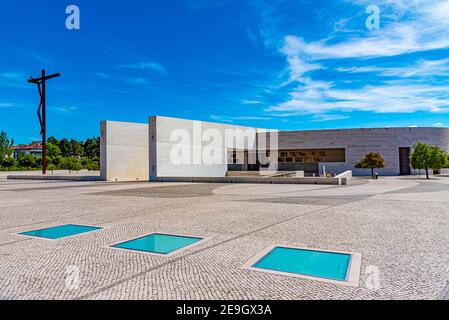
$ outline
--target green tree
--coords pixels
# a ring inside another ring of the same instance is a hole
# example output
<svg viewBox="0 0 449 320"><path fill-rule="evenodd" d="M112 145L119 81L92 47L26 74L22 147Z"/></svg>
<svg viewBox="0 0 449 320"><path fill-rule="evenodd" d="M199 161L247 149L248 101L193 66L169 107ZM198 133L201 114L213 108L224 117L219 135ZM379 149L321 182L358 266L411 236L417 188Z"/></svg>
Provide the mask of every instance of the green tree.
<svg viewBox="0 0 449 320"><path fill-rule="evenodd" d="M61 140L60 140L58 144L60 150L63 157L69 157L71 152L71 146L70 142L66 139L65 138Z"/></svg>
<svg viewBox="0 0 449 320"><path fill-rule="evenodd" d="M86 164L85 168L90 171L99 171L100 169L100 167L99 162L92 160L91 160Z"/></svg>
<svg viewBox="0 0 449 320"><path fill-rule="evenodd" d="M91 159L95 158L95 157L99 158L100 154L100 138L98 137L94 138L90 138L86 140L83 144L84 152L87 157Z"/></svg>
<svg viewBox="0 0 449 320"><path fill-rule="evenodd" d="M61 155L61 151L58 145L56 144L51 143L53 142L48 142L46 147L47 151L47 156L53 158Z"/></svg>
<svg viewBox="0 0 449 320"><path fill-rule="evenodd" d="M47 141L49 146L46 151L49 152L49 148L51 148L51 145L58 147L60 151L60 155L64 157L68 157L73 156L80 158L86 157L89 159L100 158L100 138L98 137L89 138L82 142L72 139L69 140L64 138L64 139L59 140L54 137L50 137Z"/></svg>
<svg viewBox="0 0 449 320"><path fill-rule="evenodd" d="M70 144L70 156L74 156L78 158L81 158L84 154L84 149L81 143L73 139L71 139Z"/></svg>
<svg viewBox="0 0 449 320"><path fill-rule="evenodd" d="M57 167L59 167L60 163L62 162L63 158L60 154L59 156L51 157L48 158L48 164L53 164Z"/></svg>
<svg viewBox="0 0 449 320"><path fill-rule="evenodd" d="M12 156L12 150L11 148L14 144L14 140L12 139L10 140L7 136L6 132L5 132L2 130L0 134L0 161Z"/></svg>
<svg viewBox="0 0 449 320"><path fill-rule="evenodd" d="M58 169L57 168L57 166L55 164L51 163L47 166L47 169L52 172L53 175L54 170Z"/></svg>
<svg viewBox="0 0 449 320"><path fill-rule="evenodd" d="M82 169L82 166L80 161L77 157L73 156L69 156L71 157L63 158L59 166L62 169L69 170L69 172L74 171L78 171Z"/></svg>
<svg viewBox="0 0 449 320"><path fill-rule="evenodd" d="M35 156L27 154L21 153L19 153L18 158L18 166L22 168L36 168L39 164Z"/></svg>
<svg viewBox="0 0 449 320"><path fill-rule="evenodd" d="M374 169L379 168L384 168L385 166L385 162L383 158L380 153L376 152L370 152L366 154L365 154L363 158L355 165L355 168L371 169L371 175L374 180Z"/></svg>
<svg viewBox="0 0 449 320"><path fill-rule="evenodd" d="M52 136L48 138L47 141L48 143L52 143L54 145L59 146L59 142L58 139L57 139L53 136Z"/></svg>
<svg viewBox="0 0 449 320"><path fill-rule="evenodd" d="M14 167L16 163L15 159L13 157L9 157L2 160L0 160L0 166L1 166L7 169Z"/></svg>
<svg viewBox="0 0 449 320"><path fill-rule="evenodd" d="M426 173L426 178L430 180L429 173L429 169L438 170L447 166L448 162L448 156L446 152L437 146L419 142L413 146L413 151L410 157L410 163L412 168L422 170L420 169L424 169Z"/></svg>

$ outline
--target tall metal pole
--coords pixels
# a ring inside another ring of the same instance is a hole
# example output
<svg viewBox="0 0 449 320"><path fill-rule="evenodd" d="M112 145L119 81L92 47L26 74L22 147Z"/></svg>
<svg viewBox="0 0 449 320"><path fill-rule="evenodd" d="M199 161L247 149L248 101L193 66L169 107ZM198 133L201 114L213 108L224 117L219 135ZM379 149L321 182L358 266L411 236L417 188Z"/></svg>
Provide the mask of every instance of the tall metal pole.
<svg viewBox="0 0 449 320"><path fill-rule="evenodd" d="M45 175L47 170L47 159L46 138L46 87L45 70L42 70L42 120L43 124L42 133L42 146L43 150L42 167L42 174Z"/></svg>

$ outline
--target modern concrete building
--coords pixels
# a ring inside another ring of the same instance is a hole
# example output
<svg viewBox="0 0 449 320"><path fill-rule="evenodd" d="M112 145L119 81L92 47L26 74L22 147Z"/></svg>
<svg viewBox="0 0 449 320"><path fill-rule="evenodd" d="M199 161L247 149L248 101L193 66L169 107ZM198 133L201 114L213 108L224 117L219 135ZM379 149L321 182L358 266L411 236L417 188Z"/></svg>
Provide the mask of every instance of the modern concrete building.
<svg viewBox="0 0 449 320"><path fill-rule="evenodd" d="M306 175L320 175L324 172L337 174L351 169L354 175L370 175L370 170L355 169L355 165L368 151L380 152L385 160L386 167L377 171L382 175L410 175L409 155L412 147L417 141L438 145L449 152L449 128L386 128L297 131L281 131L155 116L149 118L148 124L144 124L104 121L101 124L101 175L104 180L118 181L154 180L166 177L224 177L230 171L255 171L259 170L282 171L304 171Z"/></svg>

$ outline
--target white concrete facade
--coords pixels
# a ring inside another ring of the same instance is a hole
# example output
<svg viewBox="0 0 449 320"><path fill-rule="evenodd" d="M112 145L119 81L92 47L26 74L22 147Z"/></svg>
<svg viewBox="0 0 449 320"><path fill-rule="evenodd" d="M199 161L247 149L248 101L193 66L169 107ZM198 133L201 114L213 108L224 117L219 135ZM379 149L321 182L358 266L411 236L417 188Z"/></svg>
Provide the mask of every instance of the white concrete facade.
<svg viewBox="0 0 449 320"><path fill-rule="evenodd" d="M149 118L150 133L150 176L152 180L163 177L225 177L228 169L227 164L228 150L234 148L244 150L256 150L257 129L256 128L180 119L156 116Z"/></svg>
<svg viewBox="0 0 449 320"><path fill-rule="evenodd" d="M132 123L124 122L102 121L100 125L101 129L101 135L100 140L101 144L100 151L101 175L102 180L111 181L149 181L149 132L147 124Z"/></svg>
<svg viewBox="0 0 449 320"><path fill-rule="evenodd" d="M155 180L167 177L225 177L228 170L228 154L230 150L245 150L252 154L261 149L260 142L267 139L263 129L155 116L149 118L148 124L143 124L103 121L101 125L101 177L108 181L118 181ZM354 175L369 175L371 170L355 169L355 165L367 152L379 152L385 159L385 168L376 170L381 175L400 175L400 148L411 148L417 141L437 145L449 152L449 128L376 128L372 129L349 129L302 131L280 131L276 133L277 146L267 146L273 154L283 150L333 149L344 149L345 161L318 163L319 173L322 174L324 165L327 173L339 174L351 169Z"/></svg>

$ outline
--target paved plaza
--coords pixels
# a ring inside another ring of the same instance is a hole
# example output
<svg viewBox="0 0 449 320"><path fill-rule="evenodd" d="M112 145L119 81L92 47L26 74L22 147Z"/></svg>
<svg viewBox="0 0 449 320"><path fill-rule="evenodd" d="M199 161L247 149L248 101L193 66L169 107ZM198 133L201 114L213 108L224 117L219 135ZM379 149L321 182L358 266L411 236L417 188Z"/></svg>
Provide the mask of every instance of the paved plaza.
<svg viewBox="0 0 449 320"><path fill-rule="evenodd" d="M10 181L0 178L0 299L449 299L449 178L435 178L429 181L414 177L398 178L354 179L346 186L299 185L140 183ZM359 286L355 287L245 269L241 267L271 245L281 245L360 253L362 258ZM110 245L146 235L153 232L189 235L208 239L173 255L167 256L113 249ZM18 233L62 224L77 224L102 227L102 230L56 240L48 240L23 236Z"/></svg>

